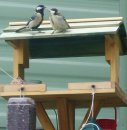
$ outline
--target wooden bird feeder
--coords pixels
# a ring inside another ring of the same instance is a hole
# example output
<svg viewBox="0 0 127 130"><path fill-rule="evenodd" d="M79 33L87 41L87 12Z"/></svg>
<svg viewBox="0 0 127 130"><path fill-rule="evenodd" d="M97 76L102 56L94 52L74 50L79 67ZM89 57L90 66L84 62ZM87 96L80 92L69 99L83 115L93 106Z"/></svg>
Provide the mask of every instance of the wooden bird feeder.
<svg viewBox="0 0 127 130"><path fill-rule="evenodd" d="M48 116L45 109L49 108L54 108L58 109L59 127L60 130L74 130L75 125L74 120L75 116L74 111L75 108L89 107L91 102L91 93L92 91L91 86L94 85L96 92L95 97L94 117L97 117L101 107L117 107L115 106L123 107L127 107L127 96L124 92L119 85L119 65L120 55L127 55L127 42L126 33L122 17L112 17L110 18L102 18L80 19L73 19L67 20L71 28L67 32L63 33L56 33L52 34L52 29L49 21L44 21L43 25L39 27L39 32L38 30L34 31L26 30L25 32L17 33L16 34L15 30L25 25L26 22L10 22L8 28L4 29L2 34L0 35L0 39L3 39L10 44L14 51L14 67L13 71L14 77L20 77L24 80L24 69L29 67L29 59L45 58L71 57L99 56L105 56L105 59L110 66L110 81L99 82L77 83L68 83L68 89L64 90L46 90L46 84L36 85L24 85L24 95L31 97L35 100L37 105L36 108L38 117L42 125L45 130L55 130L55 129ZM16 86L6 85L1 85L0 90L0 96L1 96L7 99L13 96L18 96L20 92L18 90ZM83 121L84 122L87 116L87 113Z"/></svg>

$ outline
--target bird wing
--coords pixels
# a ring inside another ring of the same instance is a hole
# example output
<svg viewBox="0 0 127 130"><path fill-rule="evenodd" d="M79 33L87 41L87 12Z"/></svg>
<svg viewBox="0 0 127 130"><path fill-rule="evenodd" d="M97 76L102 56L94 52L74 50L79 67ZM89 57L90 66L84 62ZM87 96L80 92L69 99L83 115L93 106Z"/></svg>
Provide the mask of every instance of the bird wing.
<svg viewBox="0 0 127 130"><path fill-rule="evenodd" d="M53 30L64 31L67 29L71 28L70 27L63 15L59 14L61 13L56 14L52 14L52 12L49 18L50 22L52 26Z"/></svg>
<svg viewBox="0 0 127 130"><path fill-rule="evenodd" d="M58 16L62 17L61 18L67 26L67 28L70 28L70 26L66 20L66 18L60 13L58 13Z"/></svg>
<svg viewBox="0 0 127 130"><path fill-rule="evenodd" d="M21 28L16 30L16 32L19 32L26 28L33 29L35 29L39 27L43 19L40 13L35 13L28 21L26 25L25 26Z"/></svg>
<svg viewBox="0 0 127 130"><path fill-rule="evenodd" d="M27 24L27 25L31 30L31 28L34 29L38 28L42 22L43 19L41 14L39 13L34 13L36 14L32 16Z"/></svg>
<svg viewBox="0 0 127 130"><path fill-rule="evenodd" d="M71 28L70 27L64 16L60 14L59 15L58 13L57 18L61 25L63 25L63 27L65 27L67 29Z"/></svg>
<svg viewBox="0 0 127 130"><path fill-rule="evenodd" d="M28 21L26 25L26 26L29 25L30 22L36 19L36 18L37 17L35 13L32 17L31 15L31 17Z"/></svg>
<svg viewBox="0 0 127 130"><path fill-rule="evenodd" d="M62 16L64 21L68 27L69 28L71 28L67 21L66 20L64 16Z"/></svg>
<svg viewBox="0 0 127 130"><path fill-rule="evenodd" d="M52 17L49 17L50 22L52 26L53 30L55 30L55 25L53 20Z"/></svg>

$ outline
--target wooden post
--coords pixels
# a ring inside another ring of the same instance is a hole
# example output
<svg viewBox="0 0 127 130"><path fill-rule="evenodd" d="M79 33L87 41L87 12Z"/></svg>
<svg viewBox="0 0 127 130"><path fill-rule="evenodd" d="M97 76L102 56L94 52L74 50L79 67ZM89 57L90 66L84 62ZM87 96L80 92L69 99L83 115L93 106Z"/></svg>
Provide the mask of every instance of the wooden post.
<svg viewBox="0 0 127 130"><path fill-rule="evenodd" d="M114 83L119 83L119 57L121 50L122 52L120 40L118 34L114 34L116 35L106 35L105 38L105 54L106 62L107 60L110 65L110 75L111 81L116 82Z"/></svg>
<svg viewBox="0 0 127 130"><path fill-rule="evenodd" d="M58 117L59 121L59 130L70 130L69 116L68 111L68 104L67 99L63 98L58 98L57 101Z"/></svg>
<svg viewBox="0 0 127 130"><path fill-rule="evenodd" d="M14 78L20 77L20 78L24 79L24 68L28 68L29 66L29 57L28 44L28 40L12 40L10 45L13 47L14 53L14 58L13 65L14 63L13 68L14 66L13 70L13 74Z"/></svg>
<svg viewBox="0 0 127 130"><path fill-rule="evenodd" d="M73 103L72 102L68 102L68 110L69 120L70 126L70 130L75 130L75 108Z"/></svg>

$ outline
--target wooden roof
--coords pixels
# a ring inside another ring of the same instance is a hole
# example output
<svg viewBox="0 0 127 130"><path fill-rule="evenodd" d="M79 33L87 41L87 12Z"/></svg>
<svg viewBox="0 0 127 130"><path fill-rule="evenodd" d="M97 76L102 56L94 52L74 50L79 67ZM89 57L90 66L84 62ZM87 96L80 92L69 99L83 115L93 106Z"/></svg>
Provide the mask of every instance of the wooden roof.
<svg viewBox="0 0 127 130"><path fill-rule="evenodd" d="M29 49L30 57L33 58L43 58L64 57L85 56L99 56L104 55L105 48L103 43L105 42L105 35L111 35L118 34L121 40L123 52L122 54L126 54L127 52L127 46L126 33L122 17L114 17L110 18L101 18L81 19L75 19L67 20L69 24L71 27L71 29L68 29L68 31L64 33L56 33L52 34L52 29L50 24L49 21L44 21L42 25L39 28L40 31L32 31L26 30L20 33L16 33L15 30L25 25L27 23L25 22L10 22L8 27L4 29L2 34L0 35L0 39L9 40L19 40L24 39L29 40Z"/></svg>

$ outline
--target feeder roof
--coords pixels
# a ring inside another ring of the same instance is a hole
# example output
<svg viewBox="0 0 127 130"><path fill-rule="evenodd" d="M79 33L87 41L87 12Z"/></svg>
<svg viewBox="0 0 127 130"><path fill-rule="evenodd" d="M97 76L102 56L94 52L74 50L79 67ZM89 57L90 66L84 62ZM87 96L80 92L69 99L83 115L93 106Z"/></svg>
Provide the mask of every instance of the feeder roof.
<svg viewBox="0 0 127 130"><path fill-rule="evenodd" d="M121 54L123 55L127 53L127 42L126 33L122 17L113 17L109 18L101 18L81 19L67 20L71 28L66 31L67 32L61 33L56 33L52 34L52 29L50 24L49 21L44 21L42 25L38 28L40 29L35 31L26 30L20 33L16 33L15 30L25 25L27 23L25 22L10 22L8 27L4 29L2 34L0 35L0 39L9 40L20 40L25 39L29 41L29 49L30 57L33 58L43 58L64 57L85 56L99 56L104 55L105 48L103 43L105 42L105 35L113 35L118 34L119 37L121 41L123 53Z"/></svg>

